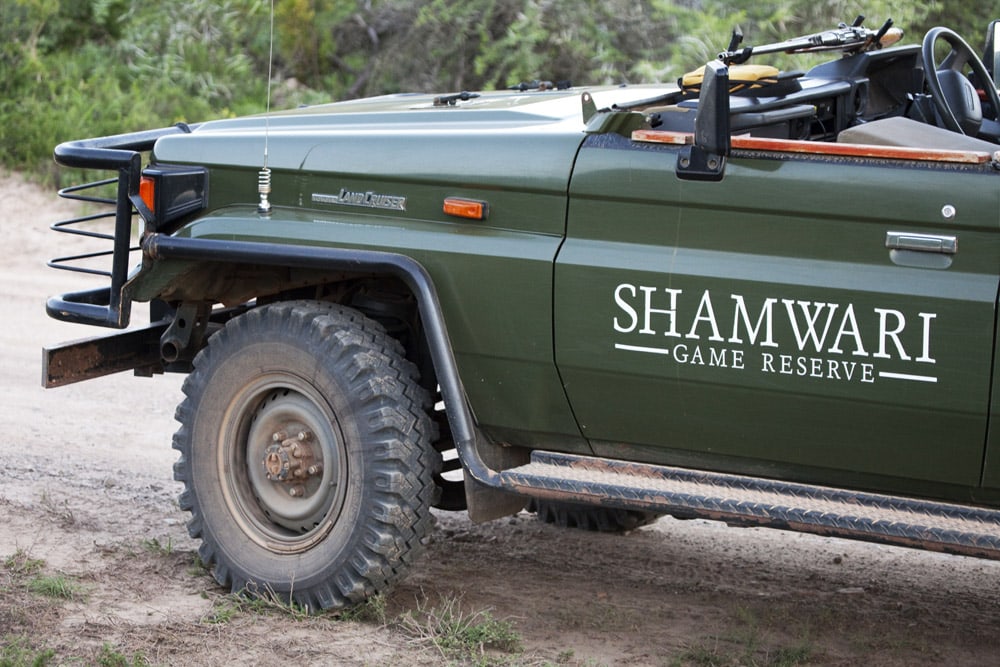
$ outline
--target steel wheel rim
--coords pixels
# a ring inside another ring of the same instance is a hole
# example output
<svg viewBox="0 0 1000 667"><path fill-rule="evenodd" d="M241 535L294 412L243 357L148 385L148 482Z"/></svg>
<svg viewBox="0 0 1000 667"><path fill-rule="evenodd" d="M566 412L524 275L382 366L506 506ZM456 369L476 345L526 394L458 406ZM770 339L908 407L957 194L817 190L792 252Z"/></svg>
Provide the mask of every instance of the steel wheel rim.
<svg viewBox="0 0 1000 667"><path fill-rule="evenodd" d="M288 373L270 373L247 385L231 401L222 421L219 437L218 471L225 503L240 529L257 544L270 550L294 553L306 551L322 541L334 526L343 508L348 470L344 440L330 405L307 380ZM280 462L294 458L287 450L284 457L274 449L286 440L296 440L302 429L309 432L310 465L320 464L322 470L297 481ZM300 486L303 492L296 496L290 490ZM279 442L277 432L287 436Z"/></svg>

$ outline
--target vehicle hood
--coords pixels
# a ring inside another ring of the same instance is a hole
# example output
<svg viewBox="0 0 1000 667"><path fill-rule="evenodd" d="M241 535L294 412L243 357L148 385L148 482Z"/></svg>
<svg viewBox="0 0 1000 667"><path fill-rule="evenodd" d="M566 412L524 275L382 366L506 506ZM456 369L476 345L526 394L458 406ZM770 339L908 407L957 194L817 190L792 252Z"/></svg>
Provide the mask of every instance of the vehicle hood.
<svg viewBox="0 0 1000 667"><path fill-rule="evenodd" d="M399 94L321 105L263 115L202 123L189 134L171 135L158 140L153 154L156 162L261 169L267 152L267 166L274 170L384 177L391 175L401 180L435 181L437 174L462 174L465 182L532 189L565 189L574 156L586 133L583 94L591 95L598 109L661 95L673 90L666 86L633 86L625 87L578 88L563 91L485 92L466 100L435 104L436 94Z"/></svg>

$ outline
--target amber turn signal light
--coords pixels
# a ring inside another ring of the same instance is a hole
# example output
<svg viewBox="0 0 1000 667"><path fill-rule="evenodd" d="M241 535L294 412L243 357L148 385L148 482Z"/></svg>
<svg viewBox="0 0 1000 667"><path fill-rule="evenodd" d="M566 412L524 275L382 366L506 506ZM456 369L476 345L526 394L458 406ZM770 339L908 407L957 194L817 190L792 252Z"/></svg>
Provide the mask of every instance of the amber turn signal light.
<svg viewBox="0 0 1000 667"><path fill-rule="evenodd" d="M475 220L484 220L488 216L489 210L489 206L487 202L462 198L450 197L444 200L443 210L445 214L458 217Z"/></svg>
<svg viewBox="0 0 1000 667"><path fill-rule="evenodd" d="M139 197L146 210L139 211L143 217L149 230L160 232L170 231L171 226L176 227L186 217L196 213L207 207L208 180L207 170L203 167L178 165L152 165L143 170L139 186Z"/></svg>
<svg viewBox="0 0 1000 667"><path fill-rule="evenodd" d="M139 186L139 196L151 212L155 213L155 201L156 181L152 177L144 175L141 178Z"/></svg>

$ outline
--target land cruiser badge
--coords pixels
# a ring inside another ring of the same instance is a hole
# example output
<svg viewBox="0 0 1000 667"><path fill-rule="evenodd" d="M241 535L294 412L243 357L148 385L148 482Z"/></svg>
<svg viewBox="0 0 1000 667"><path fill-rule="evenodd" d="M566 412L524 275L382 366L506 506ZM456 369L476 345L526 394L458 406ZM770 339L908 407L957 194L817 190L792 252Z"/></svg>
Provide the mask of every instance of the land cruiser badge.
<svg viewBox="0 0 1000 667"><path fill-rule="evenodd" d="M313 203L342 205L400 211L406 211L406 197L377 193L372 191L360 192L350 191L343 187L337 195L313 193L312 198Z"/></svg>

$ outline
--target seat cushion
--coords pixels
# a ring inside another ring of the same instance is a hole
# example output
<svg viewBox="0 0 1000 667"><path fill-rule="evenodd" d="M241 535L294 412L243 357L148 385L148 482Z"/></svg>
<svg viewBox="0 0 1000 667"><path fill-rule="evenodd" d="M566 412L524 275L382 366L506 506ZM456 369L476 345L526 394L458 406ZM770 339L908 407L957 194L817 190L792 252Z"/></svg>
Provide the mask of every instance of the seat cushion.
<svg viewBox="0 0 1000 667"><path fill-rule="evenodd" d="M1000 145L995 144L903 117L891 117L857 125L839 132L837 143L845 143L903 147L954 150L983 151L990 153L1000 150Z"/></svg>

